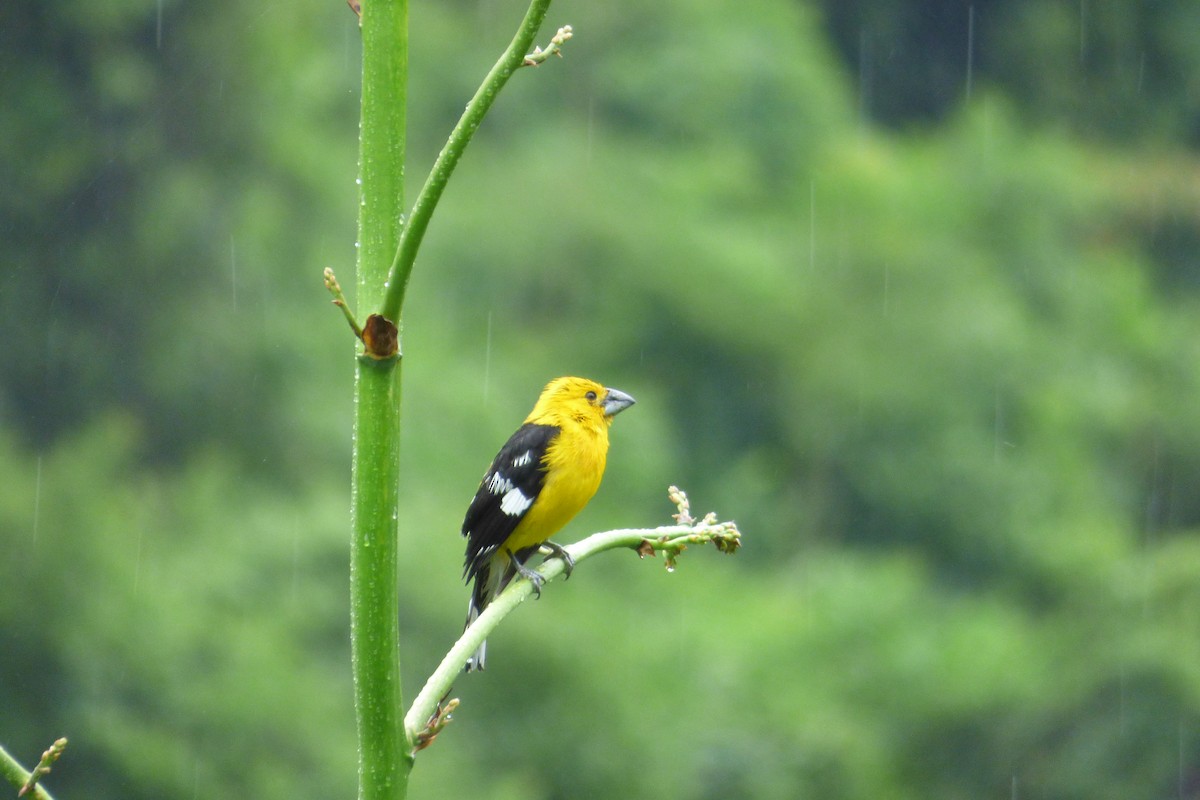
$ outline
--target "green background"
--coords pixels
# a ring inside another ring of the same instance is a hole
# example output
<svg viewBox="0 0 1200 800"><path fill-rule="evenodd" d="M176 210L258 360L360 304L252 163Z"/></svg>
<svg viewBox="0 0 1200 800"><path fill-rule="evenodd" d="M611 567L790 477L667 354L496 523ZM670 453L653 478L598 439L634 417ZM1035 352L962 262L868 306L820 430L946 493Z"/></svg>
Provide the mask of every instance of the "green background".
<svg viewBox="0 0 1200 800"><path fill-rule="evenodd" d="M416 762L414 798L1200 798L1200 8L1194 2L836 2L670 0L611 3L559 0L540 39L573 24L565 58L517 74L478 133L436 215L413 277L406 310L401 531L403 674L410 699L459 631L466 605L459 524L483 469L550 377L582 373L635 395L639 404L615 422L606 485L560 540L601 529L667 524L671 482L745 532L737 558L693 548L674 571L619 553L590 561L509 619L491 641L488 672L459 680L456 722ZM0 19L0 740L28 765L58 735L72 744L48 783L60 798L349 797L356 791L347 609L352 338L321 284L327 265L353 286L359 49L355 17L339 1L7 3ZM476 84L509 39L524 8L518 1L413 2L410 196Z"/></svg>

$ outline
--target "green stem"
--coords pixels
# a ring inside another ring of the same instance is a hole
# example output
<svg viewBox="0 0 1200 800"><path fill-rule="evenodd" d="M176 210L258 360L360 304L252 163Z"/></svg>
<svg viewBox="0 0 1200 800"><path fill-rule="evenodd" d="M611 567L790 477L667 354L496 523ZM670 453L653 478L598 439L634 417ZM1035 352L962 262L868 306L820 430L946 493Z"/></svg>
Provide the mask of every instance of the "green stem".
<svg viewBox="0 0 1200 800"><path fill-rule="evenodd" d="M362 21L363 67L360 132L357 307L364 316L383 300L391 259L397 250L403 224L407 62L408 44L408 0L379 0L372 4L364 4ZM384 314L393 322L398 321L399 307L393 314Z"/></svg>
<svg viewBox="0 0 1200 800"><path fill-rule="evenodd" d="M410 739L415 739L425 726L437 707L439 700L448 694L454 681L471 655L504 618L533 593L532 585L528 580L518 579L496 598L452 647L418 694L405 718L404 723ZM594 534L564 548L577 564L601 552L621 548L632 548L643 554L662 551L670 557L668 564L674 564L673 558L690 544L714 543L723 552L735 552L740 542L740 534L735 523L704 522L647 529L619 529ZM565 571L562 559L550 557L535 570L549 582Z"/></svg>
<svg viewBox="0 0 1200 800"><path fill-rule="evenodd" d="M405 796L412 761L399 710L403 708L399 662L397 536L397 492L399 479L400 357L378 359L359 356L356 374L352 504L353 528L351 547L351 635L359 756L359 800L394 800ZM362 21L363 63L359 177L360 185L357 280L357 301L360 308L373 308L382 300L388 265L399 241L403 203L408 27L407 0L372 0L364 4Z"/></svg>
<svg viewBox="0 0 1200 800"><path fill-rule="evenodd" d="M355 696L359 740L360 800L381 800L402 797L411 765L411 747L400 722L400 711L403 707L399 670L397 501L400 419L400 357L378 360L365 355L358 358L353 483L353 534L351 550L351 629Z"/></svg>
<svg viewBox="0 0 1200 800"><path fill-rule="evenodd" d="M522 66L547 13L551 0L532 0L519 29L505 52L492 68L461 116L436 160L417 199L407 224L404 228L389 271L387 291L381 313L390 320L397 321L401 312L407 286L414 262L434 210L452 174L477 128L501 89L516 70Z"/></svg>

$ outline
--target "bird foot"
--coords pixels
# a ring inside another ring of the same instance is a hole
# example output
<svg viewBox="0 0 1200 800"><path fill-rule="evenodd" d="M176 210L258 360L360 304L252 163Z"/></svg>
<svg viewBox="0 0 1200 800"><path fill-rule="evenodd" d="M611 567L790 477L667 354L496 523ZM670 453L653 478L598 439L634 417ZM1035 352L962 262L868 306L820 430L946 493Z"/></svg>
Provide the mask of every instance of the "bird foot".
<svg viewBox="0 0 1200 800"><path fill-rule="evenodd" d="M510 557L512 566L520 576L530 581L535 597L540 599L541 592L541 588L545 581L544 577L517 560L518 559Z"/></svg>
<svg viewBox="0 0 1200 800"><path fill-rule="evenodd" d="M552 541L548 540L542 543L541 548L550 551L550 557L557 557L563 560L564 564L564 580L568 579L572 575L575 564L575 560L567 551L564 547Z"/></svg>

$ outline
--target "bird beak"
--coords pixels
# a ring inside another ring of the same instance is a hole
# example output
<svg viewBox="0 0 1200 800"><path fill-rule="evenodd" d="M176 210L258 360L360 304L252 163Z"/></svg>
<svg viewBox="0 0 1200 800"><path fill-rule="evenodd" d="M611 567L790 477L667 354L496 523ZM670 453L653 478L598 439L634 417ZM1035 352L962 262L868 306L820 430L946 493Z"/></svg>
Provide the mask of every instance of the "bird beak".
<svg viewBox="0 0 1200 800"><path fill-rule="evenodd" d="M633 397L619 390L611 388L607 388L603 406L605 415L611 417L632 405L636 402Z"/></svg>

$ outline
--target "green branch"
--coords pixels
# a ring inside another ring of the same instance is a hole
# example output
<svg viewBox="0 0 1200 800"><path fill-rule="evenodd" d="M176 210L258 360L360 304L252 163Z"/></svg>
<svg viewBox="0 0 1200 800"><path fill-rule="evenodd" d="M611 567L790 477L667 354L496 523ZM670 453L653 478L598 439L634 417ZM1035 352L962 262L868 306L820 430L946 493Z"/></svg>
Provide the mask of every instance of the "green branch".
<svg viewBox="0 0 1200 800"><path fill-rule="evenodd" d="M39 779L51 772L52 766L62 754L68 743L67 738L59 738L43 753L39 762L31 772L24 769L18 761L0 745L0 774L18 790L17 797L30 797L36 800L53 800L51 794L38 784Z"/></svg>
<svg viewBox="0 0 1200 800"><path fill-rule="evenodd" d="M399 479L400 367L395 324L371 314L359 330L347 306L340 306L366 347L356 364L350 577L351 650L359 759L358 764L359 800L395 800L406 796L411 765L410 748L401 719L403 704L400 678L397 496ZM363 66L360 133L357 303L364 308L376 307L383 298L388 265L399 240L403 205L408 31L408 0L369 0L362 7ZM333 290L336 283L328 273L327 284Z"/></svg>
<svg viewBox="0 0 1200 800"><path fill-rule="evenodd" d="M494 65L466 107L431 169L403 229L388 276L387 293L380 313L393 322L400 318L407 286L416 257L430 220L448 181L476 130L502 88L519 67L540 63L551 53L558 54L562 43L572 35L569 26L561 29L547 50L530 54L530 48L544 20L551 0L532 0L522 23L505 52Z"/></svg>
<svg viewBox="0 0 1200 800"><path fill-rule="evenodd" d="M601 552L621 548L633 549L642 557L663 551L667 570L674 570L679 554L689 546L711 543L721 552L734 553L740 546L740 535L735 522L719 522L712 513L699 520L692 518L686 494L672 485L668 494L679 510L674 516L678 524L649 529L619 529L594 534L564 548L577 564ZM471 655L504 618L533 593L533 585L527 579L518 579L508 586L484 611L451 648L418 694L403 721L409 737L419 748L427 745L448 722L448 709L442 706L455 680ZM535 570L548 583L565 571L562 558L549 558Z"/></svg>

